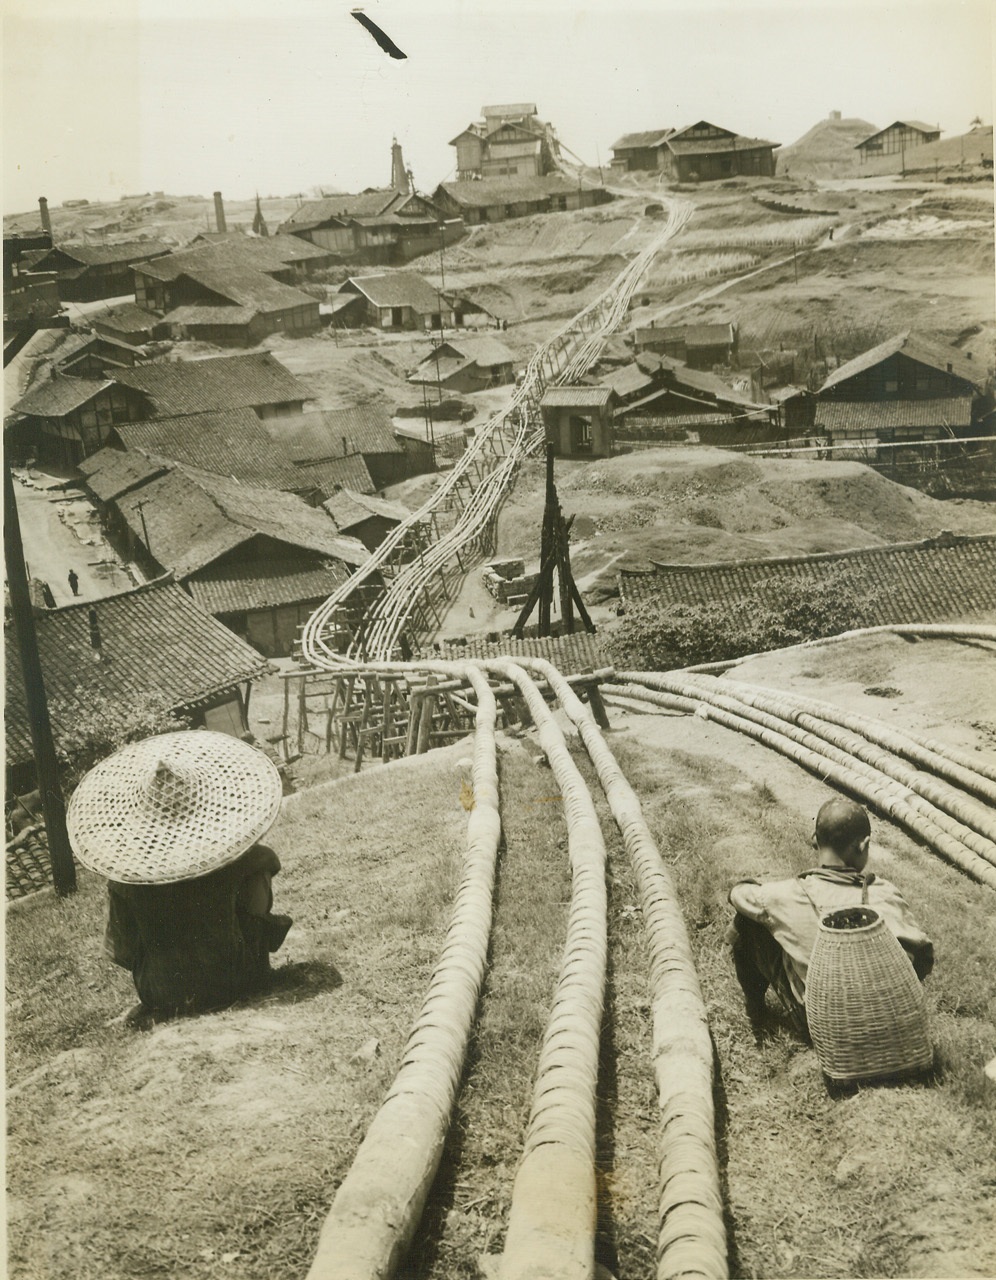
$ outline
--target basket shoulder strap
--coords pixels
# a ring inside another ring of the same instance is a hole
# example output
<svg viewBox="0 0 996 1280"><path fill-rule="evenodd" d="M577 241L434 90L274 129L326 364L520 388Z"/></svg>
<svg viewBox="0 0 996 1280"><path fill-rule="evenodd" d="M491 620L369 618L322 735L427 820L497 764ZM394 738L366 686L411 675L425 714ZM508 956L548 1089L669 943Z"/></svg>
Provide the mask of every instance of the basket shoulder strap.
<svg viewBox="0 0 996 1280"><path fill-rule="evenodd" d="M804 892L818 916L821 920L827 909L818 902L816 896L805 878L800 880ZM868 878L862 874L861 881L861 904L866 905L868 901Z"/></svg>

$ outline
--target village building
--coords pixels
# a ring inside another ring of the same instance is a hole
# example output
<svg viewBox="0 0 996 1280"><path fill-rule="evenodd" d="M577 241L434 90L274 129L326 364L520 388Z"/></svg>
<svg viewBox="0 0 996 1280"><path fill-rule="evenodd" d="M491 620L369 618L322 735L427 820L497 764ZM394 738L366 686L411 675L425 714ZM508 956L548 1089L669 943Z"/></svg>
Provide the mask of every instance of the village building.
<svg viewBox="0 0 996 1280"><path fill-rule="evenodd" d="M134 290L134 266L168 255L170 246L153 240L112 244L56 244L31 268L35 272L56 272L59 296L62 301L91 301L131 294Z"/></svg>
<svg viewBox="0 0 996 1280"><path fill-rule="evenodd" d="M730 322L668 326L652 326L636 329L634 333L634 347L637 352L647 351L682 361L691 369L707 370L718 364L729 364L738 351L738 326Z"/></svg>
<svg viewBox="0 0 996 1280"><path fill-rule="evenodd" d="M128 300L122 300L87 314L87 323L99 334L134 346L138 346L167 338L170 333L161 318Z"/></svg>
<svg viewBox="0 0 996 1280"><path fill-rule="evenodd" d="M289 282L302 280L330 261L328 254L293 237L252 238L232 232L206 239L185 250L135 269L135 304L163 313L166 328L175 339L195 339L225 346L251 347L274 332L300 336L316 332L320 326L319 301Z"/></svg>
<svg viewBox="0 0 996 1280"><path fill-rule="evenodd" d="M552 445L555 456L582 459L608 457L612 454L613 440L612 417L616 396L612 388L607 386L560 386L547 388L540 402L547 443Z"/></svg>
<svg viewBox="0 0 996 1280"><path fill-rule="evenodd" d="M501 222L519 217L589 208L611 201L614 197L603 187L561 174L534 177L496 177L440 183L433 193L433 201L448 214L461 216L467 225Z"/></svg>
<svg viewBox="0 0 996 1280"><path fill-rule="evenodd" d="M993 409L992 397L983 393L985 374L965 353L906 332L894 336L836 369L826 378L818 392L815 416L816 429L836 439L873 439L883 442L907 440L922 441L972 433L973 425Z"/></svg>
<svg viewBox="0 0 996 1280"><path fill-rule="evenodd" d="M913 120L895 122L858 143L855 148L860 152L862 162L883 155L898 154L922 145L939 140L941 132L940 127Z"/></svg>
<svg viewBox="0 0 996 1280"><path fill-rule="evenodd" d="M367 558L366 548L357 540L340 535L329 517L292 494L256 486L176 464L135 449L125 454L106 449L83 464L87 487L100 506L110 536L118 541L125 555L153 572L172 572L194 601L269 658L291 654L300 628L317 607Z"/></svg>
<svg viewBox="0 0 996 1280"><path fill-rule="evenodd" d="M417 385L436 386L458 393L470 393L487 388L513 383L515 379L514 355L502 342L493 337L482 335L466 338L460 337L437 344L424 357L409 376L408 381Z"/></svg>
<svg viewBox="0 0 996 1280"><path fill-rule="evenodd" d="M612 167L629 171L662 171L665 166L665 145L667 137L675 131L669 127L655 130L643 131L623 135L612 144Z"/></svg>
<svg viewBox="0 0 996 1280"><path fill-rule="evenodd" d="M618 447L648 447L668 441L692 440L713 445L762 442L780 437L778 409L766 404L759 404L745 391L737 390L711 372L692 369L670 357L644 352L631 364L612 372L603 382L615 391L618 401L614 416L614 438Z"/></svg>
<svg viewBox="0 0 996 1280"><path fill-rule="evenodd" d="M369 551L375 550L393 530L409 516L411 512L401 504L352 490L343 488L332 495L322 504L338 531L343 534L359 539Z"/></svg>
<svg viewBox="0 0 996 1280"><path fill-rule="evenodd" d="M681 129L654 130L625 135L613 144L613 166L632 170L645 169L660 172L676 182L710 181L741 176L774 176L776 165L774 153L780 144L757 138L743 136L702 120Z"/></svg>
<svg viewBox="0 0 996 1280"><path fill-rule="evenodd" d="M339 293L357 293L364 301L364 319L379 329L408 329L429 330L455 326L456 320L453 304L438 290L418 274L411 272L396 271L349 278L339 288Z"/></svg>
<svg viewBox="0 0 996 1280"><path fill-rule="evenodd" d="M357 459L362 463L374 490L381 490L404 479L431 471L434 467L431 446L402 439L394 425L389 407L384 401L376 400L361 405L335 410L321 410L282 420L269 420L265 425L294 461L295 466L312 479L330 479L333 472L317 470L336 463L337 473L345 474L346 459ZM345 479L341 482L351 488L366 491L364 484Z"/></svg>
<svg viewBox="0 0 996 1280"><path fill-rule="evenodd" d="M146 352L141 348L108 336L95 333L73 333L53 355L52 366L60 373L83 378L113 377L118 370L132 367L146 358Z"/></svg>
<svg viewBox="0 0 996 1280"><path fill-rule="evenodd" d="M356 262L368 265L397 265L455 243L464 235L463 220L457 215L448 216L428 198L407 190L381 189L355 194L334 195L306 202L281 225L280 231L327 250L337 262Z"/></svg>
<svg viewBox="0 0 996 1280"><path fill-rule="evenodd" d="M448 143L456 149L457 181L494 177L538 177L556 171L560 157L560 149L555 130L551 124L539 120L535 103L514 103L486 106L481 109L482 120L473 122Z"/></svg>
<svg viewBox="0 0 996 1280"><path fill-rule="evenodd" d="M40 460L71 468L109 443L112 428L121 424L250 407L259 419L301 414L311 393L268 352L242 356L191 361L172 361L117 368L112 376L97 379L62 375L57 370L34 386L12 407L11 442L25 456L34 453Z"/></svg>
<svg viewBox="0 0 996 1280"><path fill-rule="evenodd" d="M232 409L153 419L113 427L108 444L126 450L139 450L198 469L234 478L243 483L298 493L302 497L311 498L315 486L297 471L288 453L269 434L253 409L245 407Z"/></svg>
<svg viewBox="0 0 996 1280"><path fill-rule="evenodd" d="M330 458L321 462L294 460L295 470L302 483L311 486L311 491L320 503L344 487L367 494L374 494L377 490L363 456L358 453L344 457ZM313 500L310 493L308 501Z"/></svg>
<svg viewBox="0 0 996 1280"><path fill-rule="evenodd" d="M859 591L867 591L868 626L902 623L993 622L996 618L996 535L959 536L947 533L921 542L878 546L838 552L695 564L667 564L654 561L652 571L622 569L618 580L623 608L647 600L665 610L678 605L711 605L727 609L737 604L778 606L802 584L816 586L843 577Z"/></svg>
<svg viewBox="0 0 996 1280"><path fill-rule="evenodd" d="M238 735L248 730L247 713L252 682L270 670L264 658L202 608L168 576L116 595L35 613L35 629L56 749L66 750L98 719L104 706L118 714L145 713L150 702L190 717L193 725ZM34 755L17 646L7 643L5 721L8 789L21 793L35 786Z"/></svg>
<svg viewBox="0 0 996 1280"><path fill-rule="evenodd" d="M3 306L5 347L18 329L50 325L61 309L56 271L40 272L33 269L35 265L53 246L50 232L40 230L35 233L11 234L3 238Z"/></svg>

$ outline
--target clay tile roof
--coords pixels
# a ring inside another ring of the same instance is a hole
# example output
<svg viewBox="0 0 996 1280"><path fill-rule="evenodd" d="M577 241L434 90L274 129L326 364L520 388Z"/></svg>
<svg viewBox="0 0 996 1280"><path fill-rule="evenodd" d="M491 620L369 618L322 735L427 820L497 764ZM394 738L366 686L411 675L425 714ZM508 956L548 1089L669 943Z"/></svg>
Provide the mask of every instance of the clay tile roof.
<svg viewBox="0 0 996 1280"><path fill-rule="evenodd" d="M827 377L820 389L822 393L893 356L901 352L910 358L938 370L947 371L949 366L952 374L975 387L981 382L980 372L958 349L927 340L907 331L888 339L840 366Z"/></svg>
<svg viewBox="0 0 996 1280"><path fill-rule="evenodd" d="M558 637L524 637L518 640L507 634L493 641L481 636L442 640L435 647L429 646L422 651L426 658L438 657L457 661L462 658L479 659L502 657L535 657L547 659L567 676L606 667L611 665L597 634L577 632L572 634Z"/></svg>
<svg viewBox="0 0 996 1280"><path fill-rule="evenodd" d="M341 562L316 558L304 562L300 559L270 560L263 564L253 564L210 567L189 580L188 584L193 600L206 611L217 614L257 610L288 604L302 604L324 600L348 579L349 572Z"/></svg>
<svg viewBox="0 0 996 1280"><path fill-rule="evenodd" d="M114 429L127 450L138 448L210 472L233 477L245 483L286 490L305 488L307 483L298 475L289 455L268 433L251 408L237 409L118 425Z"/></svg>
<svg viewBox="0 0 996 1280"><path fill-rule="evenodd" d="M541 407L595 407L607 405L615 394L612 386L562 386L547 388L541 400Z"/></svg>
<svg viewBox="0 0 996 1280"><path fill-rule="evenodd" d="M399 523L411 514L409 510L401 504L352 490L345 487L333 495L322 504L324 509L328 512L338 529L345 530L354 527L373 516L380 516Z"/></svg>
<svg viewBox="0 0 996 1280"><path fill-rule="evenodd" d="M295 468L296 472L308 483L330 496L338 489L344 487L363 493L373 493L375 488L366 463L362 455L357 454L316 463L297 464Z"/></svg>
<svg viewBox="0 0 996 1280"><path fill-rule="evenodd" d="M84 719L91 718L101 699L121 708L146 704L151 696L171 708L183 708L266 673L270 666L256 651L204 611L171 579L163 579L120 594L39 613L36 619L38 646L56 743L61 746ZM7 645L6 724L8 763L27 762L33 755L20 669L15 646ZM89 611L96 611L103 661L94 661Z"/></svg>
<svg viewBox="0 0 996 1280"><path fill-rule="evenodd" d="M57 376L42 380L13 405L11 412L41 417L60 417L85 404L102 391L113 385L112 381L107 379L96 380L69 376Z"/></svg>
<svg viewBox="0 0 996 1280"><path fill-rule="evenodd" d="M300 382L268 351L237 356L147 364L136 368L115 371L115 381L142 391L153 401L157 416L182 415L220 410L308 400L311 395L310 389Z"/></svg>
<svg viewBox="0 0 996 1280"><path fill-rule="evenodd" d="M110 502L127 492L166 472L169 465L163 461L152 459L140 453L125 452L107 447L82 460L79 464L79 469L86 479L87 486L96 498L103 502Z"/></svg>
<svg viewBox="0 0 996 1280"><path fill-rule="evenodd" d="M564 195L578 192L578 180L555 174L542 177L496 177L455 182L444 182L438 187L461 206L473 208L504 204L536 202L553 195ZM585 190L595 189L588 183L581 183Z"/></svg>
<svg viewBox="0 0 996 1280"><path fill-rule="evenodd" d="M60 244L55 246L57 251L86 266L121 264L127 265L170 253L170 246L159 241L150 240L112 244Z"/></svg>
<svg viewBox="0 0 996 1280"><path fill-rule="evenodd" d="M370 455L402 452L402 447L396 437L389 409L383 401L375 401L339 410L323 410L286 418L268 419L264 425L274 438L280 441L297 464L329 461L354 455Z"/></svg>
<svg viewBox="0 0 996 1280"><path fill-rule="evenodd" d="M441 310L440 293L422 277L414 272L392 271L384 273L349 278L340 288L339 292L350 291L360 292L375 305L381 307L410 307L419 314L431 314Z"/></svg>
<svg viewBox="0 0 996 1280"><path fill-rule="evenodd" d="M867 625L923 622L996 621L996 535L966 536L945 535L918 543L897 544L833 553L695 565L655 564L653 573L622 570L619 581L623 602L649 598L665 608L679 603L727 605L736 600L779 602L796 582L820 583L829 574L846 573L860 587L885 588L877 593L877 610Z"/></svg>
<svg viewBox="0 0 996 1280"><path fill-rule="evenodd" d="M641 149L657 147L662 145L673 129L669 128L630 133L622 136L611 145L611 150Z"/></svg>
<svg viewBox="0 0 996 1280"><path fill-rule="evenodd" d="M816 426L831 431L863 431L873 433L886 430L910 428L968 427L972 421L972 397L952 397L941 399L886 401L854 401L832 400L819 401L816 410Z"/></svg>

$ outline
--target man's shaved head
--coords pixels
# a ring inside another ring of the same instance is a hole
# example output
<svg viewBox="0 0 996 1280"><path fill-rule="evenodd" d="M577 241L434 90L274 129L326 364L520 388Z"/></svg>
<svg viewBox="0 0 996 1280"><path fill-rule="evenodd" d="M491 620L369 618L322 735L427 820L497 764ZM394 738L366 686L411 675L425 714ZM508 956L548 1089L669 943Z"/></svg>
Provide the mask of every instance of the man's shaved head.
<svg viewBox="0 0 996 1280"><path fill-rule="evenodd" d="M870 820L864 809L856 803L840 796L824 803L817 814L815 828L816 843L820 848L830 850L842 857L871 834Z"/></svg>

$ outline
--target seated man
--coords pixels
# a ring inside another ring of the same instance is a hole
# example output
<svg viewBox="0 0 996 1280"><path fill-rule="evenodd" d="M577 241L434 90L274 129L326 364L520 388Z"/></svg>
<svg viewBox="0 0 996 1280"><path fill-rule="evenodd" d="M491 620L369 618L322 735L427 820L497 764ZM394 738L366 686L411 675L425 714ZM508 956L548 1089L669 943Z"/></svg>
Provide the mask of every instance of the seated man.
<svg viewBox="0 0 996 1280"><path fill-rule="evenodd" d="M199 730L162 735L128 746L98 764L85 776L71 799L67 819L71 843L80 861L108 877L109 907L106 947L113 961L131 971L141 1003L127 1019L137 1026L152 1019L219 1009L266 984L269 974L269 954L280 947L292 923L289 917L272 915L272 878L281 868L275 851L259 842L279 812L282 787L277 769L263 753L228 735Z"/></svg>
<svg viewBox="0 0 996 1280"><path fill-rule="evenodd" d="M728 897L736 912L729 935L737 977L744 992L747 1014L755 1024L763 1016L767 987L773 990L799 1033L809 1039L805 1008L805 985L809 962L822 917L831 911L860 904L866 889L868 906L876 910L906 951L921 982L933 968L933 945L914 920L900 892L890 882L865 871L869 855L871 831L868 815L860 805L841 797L826 801L817 814L813 842L819 854L819 865L792 878L762 885L750 879L734 885Z"/></svg>

